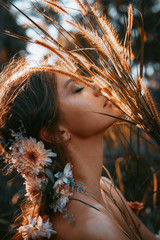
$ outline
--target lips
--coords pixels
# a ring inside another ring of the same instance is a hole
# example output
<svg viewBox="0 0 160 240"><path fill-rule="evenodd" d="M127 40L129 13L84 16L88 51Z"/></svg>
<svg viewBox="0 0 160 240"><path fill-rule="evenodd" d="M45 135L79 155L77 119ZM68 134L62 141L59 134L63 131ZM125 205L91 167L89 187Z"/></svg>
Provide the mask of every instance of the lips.
<svg viewBox="0 0 160 240"><path fill-rule="evenodd" d="M112 107L112 102L107 100L106 98L103 106L104 107L108 106L106 107Z"/></svg>
<svg viewBox="0 0 160 240"><path fill-rule="evenodd" d="M102 107L105 107L107 105L108 101L109 100L105 99L104 106Z"/></svg>

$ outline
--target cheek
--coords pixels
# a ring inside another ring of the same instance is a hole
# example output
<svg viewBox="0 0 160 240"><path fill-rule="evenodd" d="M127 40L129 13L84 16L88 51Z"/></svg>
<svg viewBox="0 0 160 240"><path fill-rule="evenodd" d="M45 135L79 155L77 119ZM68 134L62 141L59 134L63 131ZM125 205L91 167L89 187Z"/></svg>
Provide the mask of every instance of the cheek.
<svg viewBox="0 0 160 240"><path fill-rule="evenodd" d="M61 108L64 110L62 111L61 112L61 120L65 126L70 132L72 134L82 137L89 137L104 131L116 121L116 119L96 113L94 112L103 112L101 111L97 111L100 109L94 109L96 108L92 104L81 102L81 104L78 102L74 102L74 105L73 103L67 104L63 104ZM119 117L119 113L116 108L110 107L104 112L102 113L107 113L117 117Z"/></svg>
<svg viewBox="0 0 160 240"><path fill-rule="evenodd" d="M91 133L88 132L93 132L90 127L92 121L92 125L94 125L92 120L91 122L91 120L93 115L93 106L83 102L74 101L74 102L67 103L63 103L60 108L60 117L61 121L64 125L70 132L70 133L78 136L79 135L83 136L81 135L87 136ZM94 126L93 126L92 128L92 130Z"/></svg>

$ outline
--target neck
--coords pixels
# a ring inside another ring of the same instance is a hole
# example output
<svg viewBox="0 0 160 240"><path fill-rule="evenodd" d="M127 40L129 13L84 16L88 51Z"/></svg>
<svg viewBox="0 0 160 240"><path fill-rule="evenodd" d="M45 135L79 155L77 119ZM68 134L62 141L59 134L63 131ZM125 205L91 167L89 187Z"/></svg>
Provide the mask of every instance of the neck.
<svg viewBox="0 0 160 240"><path fill-rule="evenodd" d="M85 186L85 190L89 195L93 197L97 200L100 201L101 197L100 188L100 179L102 171L103 159L103 137L102 135L96 136L90 138L84 139L73 137L69 144L68 145L68 150L71 157L71 163L73 166L73 175L76 183L81 183Z"/></svg>

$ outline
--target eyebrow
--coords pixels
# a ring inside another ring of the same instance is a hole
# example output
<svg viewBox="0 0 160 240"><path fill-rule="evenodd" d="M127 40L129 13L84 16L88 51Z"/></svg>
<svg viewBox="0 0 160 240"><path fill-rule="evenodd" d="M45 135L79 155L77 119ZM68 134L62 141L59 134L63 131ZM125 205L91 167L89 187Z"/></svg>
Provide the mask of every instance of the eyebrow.
<svg viewBox="0 0 160 240"><path fill-rule="evenodd" d="M76 80L73 79L69 79L65 82L64 87L65 88L72 82Z"/></svg>

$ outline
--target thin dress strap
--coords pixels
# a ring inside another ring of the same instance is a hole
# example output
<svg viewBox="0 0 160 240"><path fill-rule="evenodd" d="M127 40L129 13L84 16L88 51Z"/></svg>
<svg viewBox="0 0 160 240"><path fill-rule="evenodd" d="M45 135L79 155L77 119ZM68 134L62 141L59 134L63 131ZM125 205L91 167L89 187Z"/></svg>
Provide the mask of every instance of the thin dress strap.
<svg viewBox="0 0 160 240"><path fill-rule="evenodd" d="M100 212L101 212L99 209L88 203L76 198L68 198L71 200L75 200L80 202L86 205L91 207Z"/></svg>

